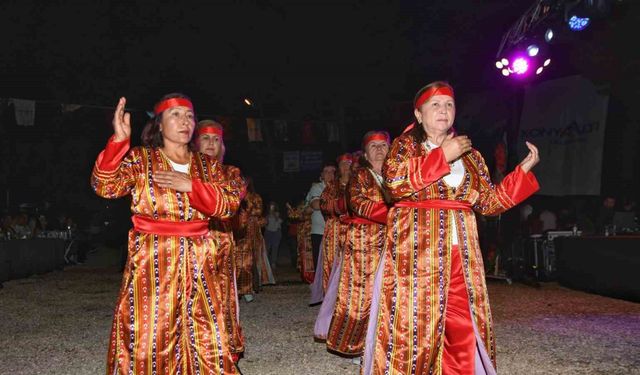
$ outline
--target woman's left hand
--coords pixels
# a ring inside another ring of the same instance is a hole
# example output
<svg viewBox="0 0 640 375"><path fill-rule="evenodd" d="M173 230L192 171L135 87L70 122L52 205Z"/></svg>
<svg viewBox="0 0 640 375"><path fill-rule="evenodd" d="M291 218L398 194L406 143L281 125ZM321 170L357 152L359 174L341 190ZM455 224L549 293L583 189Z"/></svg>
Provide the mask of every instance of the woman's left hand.
<svg viewBox="0 0 640 375"><path fill-rule="evenodd" d="M523 160L520 164L521 169L527 174L539 161L539 155L538 150L536 146L529 142L525 142L530 152Z"/></svg>
<svg viewBox="0 0 640 375"><path fill-rule="evenodd" d="M165 188L173 189L180 192L192 192L192 182L190 177L186 174L180 172L172 171L156 171L154 174L154 180L160 187Z"/></svg>

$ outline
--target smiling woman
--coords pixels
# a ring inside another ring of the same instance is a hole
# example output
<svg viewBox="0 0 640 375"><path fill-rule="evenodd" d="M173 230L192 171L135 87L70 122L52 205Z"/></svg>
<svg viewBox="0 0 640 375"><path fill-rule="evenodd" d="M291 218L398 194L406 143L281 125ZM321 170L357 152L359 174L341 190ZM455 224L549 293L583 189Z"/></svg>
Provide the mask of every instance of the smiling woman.
<svg viewBox="0 0 640 375"><path fill-rule="evenodd" d="M409 130L394 140L382 167L384 185L394 205L389 211L386 222L388 226L385 249L376 277L365 350L363 374L397 374L420 373L447 374L495 374L495 341L474 211L483 215L497 215L516 205L538 190L538 183L531 170L539 161L536 147L527 143L530 153L515 170L496 186L491 182L486 164L480 153L472 148L469 137L455 135L452 131L455 114L454 90L445 82L433 82L419 91L414 102L414 114L416 121Z"/></svg>
<svg viewBox="0 0 640 375"><path fill-rule="evenodd" d="M91 178L92 187L101 197L114 199L130 194L133 228L129 233L128 259L125 267L122 288L116 303L108 355L107 373L153 374L157 373L208 374L233 374L237 371L232 359L221 299L221 284L216 274L217 265L213 256L219 250L209 227L209 218L228 219L237 211L245 187L227 179L219 161L199 152L192 152L191 138L195 127L195 114L190 100L182 94L171 94L161 99L155 107L155 116L143 133L143 147L128 148L131 133L130 116L125 110L126 98L120 98L113 119L114 134L98 157Z"/></svg>

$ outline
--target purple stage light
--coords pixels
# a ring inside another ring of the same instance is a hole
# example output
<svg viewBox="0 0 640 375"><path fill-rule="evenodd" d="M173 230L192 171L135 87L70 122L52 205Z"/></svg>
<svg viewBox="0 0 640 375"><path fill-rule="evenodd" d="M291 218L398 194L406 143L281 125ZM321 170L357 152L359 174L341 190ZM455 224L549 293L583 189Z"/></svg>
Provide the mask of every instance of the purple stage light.
<svg viewBox="0 0 640 375"><path fill-rule="evenodd" d="M519 75L523 75L524 74L528 71L529 65L528 60L522 57L519 57L514 60L512 67L513 65L513 72Z"/></svg>

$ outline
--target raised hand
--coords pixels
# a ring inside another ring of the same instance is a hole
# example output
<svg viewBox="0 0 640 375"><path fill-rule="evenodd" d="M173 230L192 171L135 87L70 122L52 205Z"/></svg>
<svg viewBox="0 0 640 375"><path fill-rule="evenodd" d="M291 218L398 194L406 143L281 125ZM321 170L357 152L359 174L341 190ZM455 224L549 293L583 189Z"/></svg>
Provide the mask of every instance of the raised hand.
<svg viewBox="0 0 640 375"><path fill-rule="evenodd" d="M539 154L538 150L536 146L529 142L525 142L527 147L528 147L529 151L528 155L524 158L520 164L521 169L526 173L530 171L540 160L539 158Z"/></svg>
<svg viewBox="0 0 640 375"><path fill-rule="evenodd" d="M126 99L125 97L121 97L116 107L113 118L112 123L114 130L114 142L120 142L129 139L131 135L130 113L125 112Z"/></svg>
<svg viewBox="0 0 640 375"><path fill-rule="evenodd" d="M450 133L443 142L441 146L447 162L451 162L457 159L465 153L470 151L472 146L471 140L467 136L463 135L459 136L455 136L454 133Z"/></svg>

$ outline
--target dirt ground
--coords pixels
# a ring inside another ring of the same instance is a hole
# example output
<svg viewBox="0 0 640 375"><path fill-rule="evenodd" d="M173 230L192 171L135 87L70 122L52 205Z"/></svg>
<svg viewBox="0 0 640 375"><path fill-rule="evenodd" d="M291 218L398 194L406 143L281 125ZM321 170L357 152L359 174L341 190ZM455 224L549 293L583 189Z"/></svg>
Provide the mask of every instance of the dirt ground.
<svg viewBox="0 0 640 375"><path fill-rule="evenodd" d="M497 336L498 358L498 373L506 374L640 374L640 304L593 295L564 288L554 283L543 283L539 288L496 281L488 283ZM105 370L106 350L115 298L122 278L116 267L104 262L90 262L84 265L69 267L61 271L5 282L0 296L0 374L103 374ZM251 303L241 302L241 323L246 336L246 356L239 364L244 375L291 374L358 374L359 368L348 360L328 353L323 344L314 342L312 332L318 306L308 307L309 287L300 282L297 273L290 267L283 265L276 271L277 285L264 288Z"/></svg>

